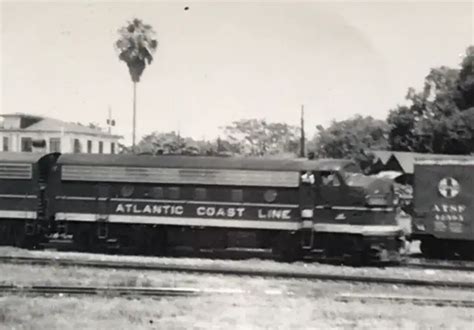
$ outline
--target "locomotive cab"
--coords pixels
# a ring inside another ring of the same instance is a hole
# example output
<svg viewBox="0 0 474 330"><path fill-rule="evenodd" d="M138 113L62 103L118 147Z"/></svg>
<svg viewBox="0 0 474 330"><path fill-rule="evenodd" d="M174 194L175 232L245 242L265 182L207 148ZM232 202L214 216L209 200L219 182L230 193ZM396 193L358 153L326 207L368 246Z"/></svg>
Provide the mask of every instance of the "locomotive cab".
<svg viewBox="0 0 474 330"><path fill-rule="evenodd" d="M395 217L395 208L397 204L392 181L384 179L370 177L363 174L352 162L328 161L323 164L320 159L319 167L311 173L314 177L313 190L314 199L313 230L313 239L314 243L311 250L323 258L348 258L357 260L361 258L365 261L398 261L401 245L402 230L397 224Z"/></svg>

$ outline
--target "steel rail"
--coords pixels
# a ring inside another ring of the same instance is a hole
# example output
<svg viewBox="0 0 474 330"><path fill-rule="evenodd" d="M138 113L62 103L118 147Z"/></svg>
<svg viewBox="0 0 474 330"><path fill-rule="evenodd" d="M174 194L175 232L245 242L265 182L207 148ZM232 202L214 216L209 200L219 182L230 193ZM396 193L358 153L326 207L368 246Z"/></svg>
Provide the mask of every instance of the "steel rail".
<svg viewBox="0 0 474 330"><path fill-rule="evenodd" d="M361 294L347 293L336 296L335 300L343 302L357 301L378 303L382 302L409 303L417 305L425 305L446 306L461 307L474 308L474 300L470 299L465 299L443 298L437 297L415 296L393 295L389 294L387 295Z"/></svg>
<svg viewBox="0 0 474 330"><path fill-rule="evenodd" d="M403 264L403 266L411 268L433 269L436 270L449 270L470 271L474 271L474 263L472 262L445 260L438 260L434 259L434 260L419 258L411 258L406 260Z"/></svg>
<svg viewBox="0 0 474 330"><path fill-rule="evenodd" d="M205 294L233 294L244 293L240 290L222 289L205 289L187 288L165 287L132 287L110 286L105 287L97 286L77 286L35 285L27 286L11 284L9 285L0 285L0 294L15 294L50 295L94 295L117 296L136 296L141 297L148 296L152 297L175 296L193 296Z"/></svg>
<svg viewBox="0 0 474 330"><path fill-rule="evenodd" d="M13 294L31 296L46 296L57 295L62 297L63 295L72 296L94 296L138 298L149 297L189 297L202 295L221 294L229 295L234 294L247 294L250 292L238 289L206 289L190 288L168 287L126 287L110 286L106 287L98 286L64 286L38 285L26 286L10 284L11 285L0 285L0 295L11 295ZM336 301L345 303L355 301L377 303L383 302L390 303L408 303L416 305L429 305L459 307L474 308L474 300L470 299L459 299L424 296L420 295L416 296L411 296L384 294L385 295L346 293L331 297ZM264 291L263 294L275 294ZM282 294L293 295L293 293L284 293Z"/></svg>
<svg viewBox="0 0 474 330"><path fill-rule="evenodd" d="M83 260L59 258L17 257L9 256L1 256L0 262L18 264L39 265L69 267L84 267L108 269L140 270L155 271L181 272L199 274L214 274L244 276L251 276L281 278L289 278L306 279L326 281L351 282L370 284L401 285L408 286L436 287L441 288L455 288L474 289L474 282L460 281L444 281L435 279L431 280L410 278L357 275L351 275L331 274L297 270L279 270L257 269L250 267L228 267L212 265L180 265L159 263L155 262L151 263L138 262L110 261Z"/></svg>

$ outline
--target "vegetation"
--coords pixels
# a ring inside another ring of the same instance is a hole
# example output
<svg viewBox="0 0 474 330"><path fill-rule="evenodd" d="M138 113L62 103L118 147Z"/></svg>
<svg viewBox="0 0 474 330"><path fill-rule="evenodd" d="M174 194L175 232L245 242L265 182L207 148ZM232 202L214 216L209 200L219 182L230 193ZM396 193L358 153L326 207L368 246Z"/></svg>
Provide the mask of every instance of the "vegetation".
<svg viewBox="0 0 474 330"><path fill-rule="evenodd" d="M386 122L368 117L356 116L350 119L341 121L333 121L331 125L326 129L321 126L317 127L318 131L313 142L316 157L337 158L347 158L356 160L363 168L372 162L370 156L367 152L368 149L384 150L389 147L387 139L389 128Z"/></svg>
<svg viewBox="0 0 474 330"><path fill-rule="evenodd" d="M158 43L155 37L155 33L151 25L145 24L140 20L136 18L129 22L118 30L119 38L115 43L115 47L118 53L120 61L124 61L128 67L131 79L133 83L133 125L132 148L135 148L136 112L136 85L140 80L140 78L146 66L151 64L153 60L153 55L157 49Z"/></svg>
<svg viewBox="0 0 474 330"><path fill-rule="evenodd" d="M474 153L474 45L467 49L459 69L444 66L431 69L426 77L423 90L419 91L409 87L406 98L407 104L398 106L390 111L387 120L378 120L371 117L356 116L345 120L334 121L327 127L318 126L315 136L309 140L308 150L318 157L345 158L355 159L363 167L371 163L372 157L368 150L385 150L433 153L462 154ZM270 155L297 157L299 153L301 135L299 127L289 125L285 123L271 122L261 119L241 119L222 127L223 137L212 141L195 140L188 137L182 137L174 132L155 132L143 137L138 146L138 151L152 154L163 153L194 154L205 155L237 154L257 156Z"/></svg>
<svg viewBox="0 0 474 330"><path fill-rule="evenodd" d="M283 123L268 122L262 119L243 119L232 123L224 128L225 135L230 144L237 147L237 150L242 154L255 156L281 154L289 153L295 155L299 152L299 128Z"/></svg>
<svg viewBox="0 0 474 330"><path fill-rule="evenodd" d="M408 151L432 153L461 154L474 153L474 46L470 46L467 50L459 69L448 68L444 66L432 69L425 79L424 89L420 91L410 88L407 94L408 106L399 106L391 111L387 120L390 126L389 142L391 150L398 151Z"/></svg>

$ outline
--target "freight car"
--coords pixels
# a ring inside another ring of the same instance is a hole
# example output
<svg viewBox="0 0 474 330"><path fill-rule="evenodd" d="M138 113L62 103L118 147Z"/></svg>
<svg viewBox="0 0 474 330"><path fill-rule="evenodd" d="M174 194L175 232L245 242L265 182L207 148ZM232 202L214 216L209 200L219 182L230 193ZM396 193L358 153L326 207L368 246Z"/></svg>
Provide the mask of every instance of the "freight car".
<svg viewBox="0 0 474 330"><path fill-rule="evenodd" d="M465 258L474 258L474 156L454 156L449 159L426 159L420 158L415 161L414 184L414 214L412 239L421 241L420 249L426 257L447 258L458 256Z"/></svg>
<svg viewBox="0 0 474 330"><path fill-rule="evenodd" d="M84 250L113 247L160 255L165 255L176 249L188 249L193 251L259 248L270 249L277 255L289 259L299 258L304 254L317 254L323 257L336 257L391 261L398 259L402 232L395 222L395 199L392 182L381 179L371 178L361 174L355 164L346 160L283 160L258 158L109 155L63 154L54 164L50 164L47 176L47 190L53 193L46 210L52 217L49 225L50 231L72 237L76 245Z"/></svg>

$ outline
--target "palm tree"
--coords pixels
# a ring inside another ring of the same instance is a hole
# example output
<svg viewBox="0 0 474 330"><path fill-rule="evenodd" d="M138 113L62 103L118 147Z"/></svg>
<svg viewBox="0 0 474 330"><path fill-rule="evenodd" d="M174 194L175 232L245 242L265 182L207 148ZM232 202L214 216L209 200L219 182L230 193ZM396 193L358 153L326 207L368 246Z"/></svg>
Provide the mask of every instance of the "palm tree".
<svg viewBox="0 0 474 330"><path fill-rule="evenodd" d="M118 30L119 38L114 44L119 56L119 60L123 61L127 64L133 84L133 126L132 149L133 151L135 148L136 126L136 86L147 64L150 65L153 59L153 55L157 49L158 43L155 37L155 32L151 25L145 24L139 19L136 18L129 22Z"/></svg>

